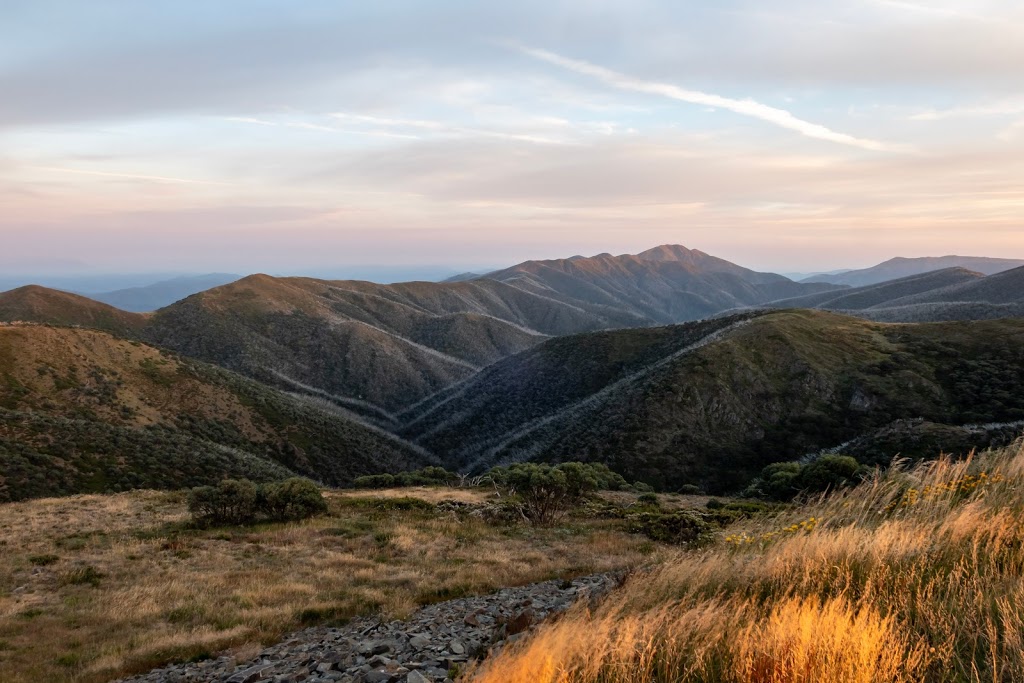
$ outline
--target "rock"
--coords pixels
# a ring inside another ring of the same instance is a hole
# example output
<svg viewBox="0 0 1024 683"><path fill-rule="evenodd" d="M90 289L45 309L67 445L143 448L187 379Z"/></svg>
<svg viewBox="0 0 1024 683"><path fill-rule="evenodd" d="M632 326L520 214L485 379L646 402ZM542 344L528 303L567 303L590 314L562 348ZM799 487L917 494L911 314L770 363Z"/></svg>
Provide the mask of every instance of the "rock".
<svg viewBox="0 0 1024 683"><path fill-rule="evenodd" d="M417 635L410 638L409 643L410 646L417 651L422 650L430 646L431 640L423 635Z"/></svg>
<svg viewBox="0 0 1024 683"><path fill-rule="evenodd" d="M265 678L269 678L269 672L273 665L265 664L250 667L242 671L236 673L227 679L227 683L253 683ZM268 676L264 676L265 672Z"/></svg>
<svg viewBox="0 0 1024 683"><path fill-rule="evenodd" d="M332 680L341 683L437 683L448 680L448 670L454 666L463 669L472 659L498 652L503 645L520 639L525 632L551 615L564 610L578 600L596 600L615 585L615 578L607 574L570 581L552 581L521 587L503 589L491 595L456 599L422 608L404 622L383 623L377 619L358 618L339 628L315 627L288 635L281 643L267 648L253 661L237 663L228 657L191 663L171 665L127 680L137 683L258 683L325 683Z"/></svg>
<svg viewBox="0 0 1024 683"><path fill-rule="evenodd" d="M527 607L515 615L506 625L506 633L511 636L526 631L535 623L536 615L532 607Z"/></svg>

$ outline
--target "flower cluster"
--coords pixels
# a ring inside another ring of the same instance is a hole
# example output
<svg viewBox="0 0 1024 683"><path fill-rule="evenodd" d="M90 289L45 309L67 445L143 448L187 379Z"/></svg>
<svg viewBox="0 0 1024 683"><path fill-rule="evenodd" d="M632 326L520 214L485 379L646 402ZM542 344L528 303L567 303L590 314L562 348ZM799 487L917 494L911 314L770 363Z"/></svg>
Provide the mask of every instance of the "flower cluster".
<svg viewBox="0 0 1024 683"><path fill-rule="evenodd" d="M933 485L927 485L920 489L911 487L905 490L900 497L889 503L886 507L887 512L910 508L925 500L931 500L948 497L960 497L968 495L991 484L997 483L1005 480L1004 476L998 473L990 474L983 472L976 475L966 475L962 477Z"/></svg>
<svg viewBox="0 0 1024 683"><path fill-rule="evenodd" d="M724 538L724 542L738 547L744 545L748 545L757 541L766 542L773 540L778 537L789 534L794 534L802 532L806 533L811 531L820 523L820 519L812 516L806 520L792 524L782 529L770 531L757 535L750 535L744 532L729 535Z"/></svg>

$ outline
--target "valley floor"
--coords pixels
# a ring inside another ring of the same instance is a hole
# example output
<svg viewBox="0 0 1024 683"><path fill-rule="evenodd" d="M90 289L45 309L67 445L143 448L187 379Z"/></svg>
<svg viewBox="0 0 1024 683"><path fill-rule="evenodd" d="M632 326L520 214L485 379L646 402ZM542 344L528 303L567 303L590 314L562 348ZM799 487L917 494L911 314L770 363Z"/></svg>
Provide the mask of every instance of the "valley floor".
<svg viewBox="0 0 1024 683"><path fill-rule="evenodd" d="M200 530L188 528L184 493L140 491L106 496L75 496L0 505L0 682L17 683L43 680L97 682L148 670L167 662L206 657L226 650L245 660L285 633L309 625L337 622L359 615L408 616L419 606L461 596L486 594L503 587L619 570L658 560L664 546L619 530L614 520L572 517L559 526L490 525L474 516L423 504L447 500L481 504L491 496L488 492L446 489L410 489L394 491L329 494L330 514L300 523Z"/></svg>

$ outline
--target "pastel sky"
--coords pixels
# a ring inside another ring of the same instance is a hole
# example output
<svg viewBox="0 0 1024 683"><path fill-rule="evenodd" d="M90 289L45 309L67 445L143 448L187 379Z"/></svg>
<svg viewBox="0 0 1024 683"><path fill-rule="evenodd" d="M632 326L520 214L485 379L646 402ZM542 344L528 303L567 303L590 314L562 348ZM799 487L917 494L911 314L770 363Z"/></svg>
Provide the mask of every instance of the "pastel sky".
<svg viewBox="0 0 1024 683"><path fill-rule="evenodd" d="M1024 258L1024 4L1016 0L519 0L515 2L278 0L4 0L0 4L0 268L9 271L283 271L351 264L500 265L530 258L638 251L662 243L682 243L759 269L789 271L865 266L896 255L970 254Z"/></svg>

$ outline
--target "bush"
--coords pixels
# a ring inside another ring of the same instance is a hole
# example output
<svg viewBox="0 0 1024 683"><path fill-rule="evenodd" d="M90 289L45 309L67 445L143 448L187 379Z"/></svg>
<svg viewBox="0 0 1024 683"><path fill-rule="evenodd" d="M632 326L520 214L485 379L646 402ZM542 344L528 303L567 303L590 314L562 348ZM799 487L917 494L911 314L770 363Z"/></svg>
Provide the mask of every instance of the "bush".
<svg viewBox="0 0 1024 683"><path fill-rule="evenodd" d="M327 511L327 504L318 487L311 481L300 478L293 478L284 481L265 484L259 486L248 480L224 480L215 486L203 486L192 489L188 496L188 508L195 522L205 525L222 525L251 524L261 519L279 521L303 519Z"/></svg>
<svg viewBox="0 0 1024 683"><path fill-rule="evenodd" d="M567 462L556 465L531 463L520 463L505 467L494 467L488 475L495 485L509 494L517 497L521 503L523 515L534 524L549 524L561 516L565 511L597 490L621 490L630 488L628 482L605 465L598 463Z"/></svg>
<svg viewBox="0 0 1024 683"><path fill-rule="evenodd" d="M660 501L658 495L655 493L651 492L641 494L636 500L636 504L643 506L651 506L656 507L660 506Z"/></svg>
<svg viewBox="0 0 1024 683"><path fill-rule="evenodd" d="M816 493L851 485L857 482L864 469L855 458L847 456L830 454L824 455L805 465L798 462L782 462L769 465L763 469L760 476L747 491L748 495L763 497L779 500L789 500L798 494L804 492Z"/></svg>
<svg viewBox="0 0 1024 683"><path fill-rule="evenodd" d="M395 486L395 479L394 475L388 474L378 474L374 475L367 475L358 477L353 480L353 485L357 488L369 488L373 489L380 488L389 488Z"/></svg>
<svg viewBox="0 0 1024 683"><path fill-rule="evenodd" d="M808 491L819 492L850 485L856 482L861 467L857 460L849 456L837 455L824 455L803 467L800 477L800 484L803 489Z"/></svg>
<svg viewBox="0 0 1024 683"><path fill-rule="evenodd" d="M643 512L627 517L627 531L642 534L655 541L674 544L701 545L712 539L713 526L695 511L673 511L671 512Z"/></svg>
<svg viewBox="0 0 1024 683"><path fill-rule="evenodd" d="M279 521L304 519L327 511L327 504L318 487L312 481L301 478L292 478L283 482L263 484L258 490L261 506L266 515L272 520Z"/></svg>
<svg viewBox="0 0 1024 683"><path fill-rule="evenodd" d="M375 489L397 487L439 485L452 486L458 484L460 480L459 475L436 466L429 466L418 470L398 473L394 475L390 474L365 475L354 479L353 484L356 488L370 488Z"/></svg>
<svg viewBox="0 0 1024 683"><path fill-rule="evenodd" d="M205 523L220 524L243 524L255 521L257 509L257 499L258 493L256 485L252 481L225 479L215 486L203 486L192 489L188 497L188 508L194 519Z"/></svg>

